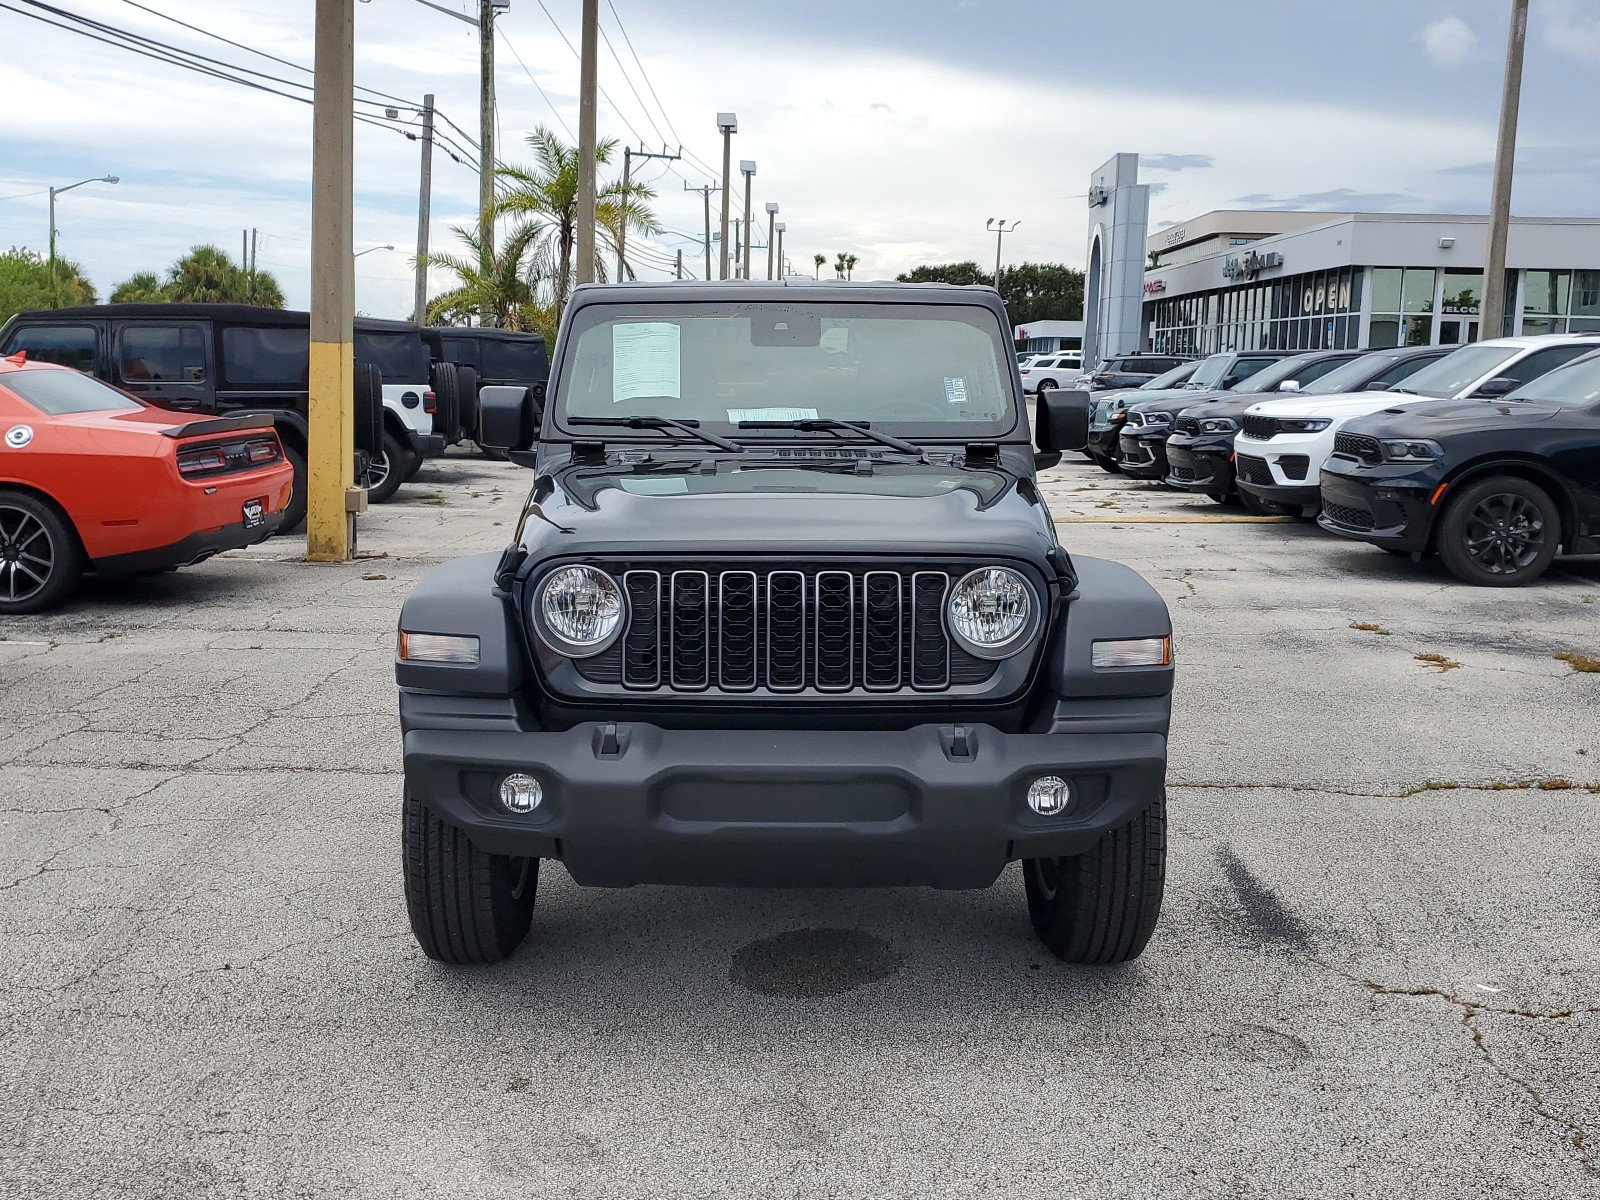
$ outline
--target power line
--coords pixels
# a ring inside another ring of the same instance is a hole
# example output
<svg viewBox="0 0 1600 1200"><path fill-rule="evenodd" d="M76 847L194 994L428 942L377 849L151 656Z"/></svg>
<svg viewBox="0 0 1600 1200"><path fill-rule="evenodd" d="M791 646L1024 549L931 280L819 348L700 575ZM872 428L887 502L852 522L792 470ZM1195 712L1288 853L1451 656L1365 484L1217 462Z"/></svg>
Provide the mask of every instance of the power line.
<svg viewBox="0 0 1600 1200"><path fill-rule="evenodd" d="M618 29L624 40L655 103L672 135L672 140L681 143L681 139L671 121L669 115L660 101L647 72L634 47L618 12L611 0L607 0L607 5L611 12Z"/></svg>
<svg viewBox="0 0 1600 1200"><path fill-rule="evenodd" d="M497 24L496 32L523 70L557 121L570 139L576 141L575 137L557 109L502 29Z"/></svg>

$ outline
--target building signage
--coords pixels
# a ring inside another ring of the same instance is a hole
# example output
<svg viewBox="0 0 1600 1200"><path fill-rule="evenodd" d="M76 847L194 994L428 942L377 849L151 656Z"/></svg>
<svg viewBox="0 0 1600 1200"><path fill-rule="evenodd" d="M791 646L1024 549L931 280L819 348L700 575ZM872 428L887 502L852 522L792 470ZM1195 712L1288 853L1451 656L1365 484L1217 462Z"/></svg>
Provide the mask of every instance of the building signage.
<svg viewBox="0 0 1600 1200"><path fill-rule="evenodd" d="M1186 227L1181 227L1166 233L1164 240L1164 245L1170 247L1178 244L1185 240L1186 234Z"/></svg>
<svg viewBox="0 0 1600 1200"><path fill-rule="evenodd" d="M1336 284L1330 283L1325 286L1307 286L1303 295L1302 314L1312 314L1326 310L1348 310L1351 302L1351 286L1348 280Z"/></svg>
<svg viewBox="0 0 1600 1200"><path fill-rule="evenodd" d="M1164 293L1167 289L1167 285L1165 280L1158 279L1145 282L1143 290L1148 295Z"/></svg>
<svg viewBox="0 0 1600 1200"><path fill-rule="evenodd" d="M1478 305L1456 305L1447 303L1442 306L1443 315L1480 316L1480 309Z"/></svg>
<svg viewBox="0 0 1600 1200"><path fill-rule="evenodd" d="M1230 280L1254 280L1263 271L1283 267L1283 256L1278 252L1261 253L1252 251L1242 257L1232 256L1226 258L1223 267L1223 276Z"/></svg>

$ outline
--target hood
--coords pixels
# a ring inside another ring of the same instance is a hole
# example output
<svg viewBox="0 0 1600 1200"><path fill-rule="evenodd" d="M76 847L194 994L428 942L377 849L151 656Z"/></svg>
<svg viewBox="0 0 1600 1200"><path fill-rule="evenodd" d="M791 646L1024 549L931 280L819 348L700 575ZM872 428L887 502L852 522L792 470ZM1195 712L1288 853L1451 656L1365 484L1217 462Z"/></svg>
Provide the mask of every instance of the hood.
<svg viewBox="0 0 1600 1200"><path fill-rule="evenodd" d="M1366 415L1348 425L1347 430L1381 438L1435 438L1452 434L1505 429L1547 421L1562 413L1572 411L1560 405L1539 401L1438 400L1421 404L1394 406Z"/></svg>
<svg viewBox="0 0 1600 1200"><path fill-rule="evenodd" d="M744 465L723 457L689 461L565 468L538 480L530 500L539 505L548 521L531 514L524 517L522 543L535 558L569 554L664 555L693 559L716 553L790 555L858 553L882 556L990 555L1019 558L1042 565L1055 542L1048 515L1029 480L1020 480L1004 471L923 464L874 462L870 474L859 474L852 466L817 468L762 462Z"/></svg>
<svg viewBox="0 0 1600 1200"><path fill-rule="evenodd" d="M1433 403L1429 398L1408 396L1385 391L1371 391L1314 396L1296 394L1262 400L1246 407L1245 411L1257 415L1294 418L1306 417L1350 418L1410 402Z"/></svg>
<svg viewBox="0 0 1600 1200"><path fill-rule="evenodd" d="M1170 391L1149 393L1150 399L1131 406L1144 411L1163 411L1175 416L1180 412L1191 407L1208 404L1230 396L1229 392L1198 389L1175 389Z"/></svg>

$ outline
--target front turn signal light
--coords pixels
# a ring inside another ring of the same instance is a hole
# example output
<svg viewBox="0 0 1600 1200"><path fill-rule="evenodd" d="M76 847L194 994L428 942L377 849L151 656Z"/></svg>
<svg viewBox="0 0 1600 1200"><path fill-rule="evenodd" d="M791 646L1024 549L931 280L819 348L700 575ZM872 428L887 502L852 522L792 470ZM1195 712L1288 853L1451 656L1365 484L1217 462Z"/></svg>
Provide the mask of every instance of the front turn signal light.
<svg viewBox="0 0 1600 1200"><path fill-rule="evenodd" d="M1160 637L1095 641L1091 649L1091 663L1094 668L1152 667L1168 666L1172 664L1171 637Z"/></svg>
<svg viewBox="0 0 1600 1200"><path fill-rule="evenodd" d="M474 636L444 635L412 632L399 630L397 644L397 657L401 662L477 666L480 661L480 640Z"/></svg>

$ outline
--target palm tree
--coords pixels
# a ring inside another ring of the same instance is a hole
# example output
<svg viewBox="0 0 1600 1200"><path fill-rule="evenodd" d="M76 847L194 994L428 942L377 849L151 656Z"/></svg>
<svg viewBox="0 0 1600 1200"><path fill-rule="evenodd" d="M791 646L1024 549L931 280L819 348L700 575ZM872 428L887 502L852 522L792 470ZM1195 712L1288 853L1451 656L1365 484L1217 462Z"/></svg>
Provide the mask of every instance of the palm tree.
<svg viewBox="0 0 1600 1200"><path fill-rule="evenodd" d="M575 283L579 161L577 149L566 144L548 128L540 125L526 138L536 160L533 168L507 167L496 172L510 186L496 204L496 214L544 218L531 244L533 273L551 282L554 307L558 319ZM622 229L643 236L661 232L661 226L647 202L655 198L655 192L645 184L613 182L597 189L595 277L604 281ZM613 138L599 142L594 153L597 164L608 164L618 142Z"/></svg>
<svg viewBox="0 0 1600 1200"><path fill-rule="evenodd" d="M821 253L816 253L813 258L814 266L814 278L820 278L820 270L826 263L826 259L825 255Z"/></svg>
<svg viewBox="0 0 1600 1200"><path fill-rule="evenodd" d="M852 253L848 253L843 256L845 271L845 277L847 280L852 279L853 269L857 262L857 257Z"/></svg>
<svg viewBox="0 0 1600 1200"><path fill-rule="evenodd" d="M281 288L270 272L248 272L232 262L224 252L215 246L201 245L193 248L189 254L179 259L170 270L164 290L166 299L176 302L205 303L241 303L281 309L285 301Z"/></svg>
<svg viewBox="0 0 1600 1200"><path fill-rule="evenodd" d="M114 304L131 303L155 303L168 301L168 295L158 276L153 272L146 271L137 273L115 287L110 297L110 302Z"/></svg>
<svg viewBox="0 0 1600 1200"><path fill-rule="evenodd" d="M546 222L529 220L518 223L500 243L487 252L477 226L454 225L453 231L466 250L461 254L435 253L425 256L428 267L442 267L456 274L458 286L434 297L429 303L427 315L431 323L464 323L477 314L488 312L498 327L513 330L543 329L545 324L537 293L539 277L528 265L533 246L549 232Z"/></svg>

